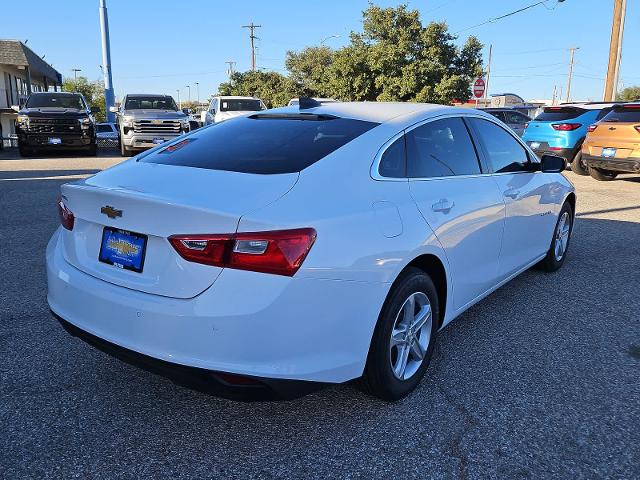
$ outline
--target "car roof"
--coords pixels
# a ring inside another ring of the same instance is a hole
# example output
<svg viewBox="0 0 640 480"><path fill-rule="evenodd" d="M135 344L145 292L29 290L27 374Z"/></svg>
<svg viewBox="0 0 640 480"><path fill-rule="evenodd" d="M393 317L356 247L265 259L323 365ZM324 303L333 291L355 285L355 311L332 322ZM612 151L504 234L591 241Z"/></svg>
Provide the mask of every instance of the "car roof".
<svg viewBox="0 0 640 480"><path fill-rule="evenodd" d="M260 100L259 98L248 96L217 96L213 98L228 99L245 99L256 100Z"/></svg>
<svg viewBox="0 0 640 480"><path fill-rule="evenodd" d="M418 119L445 114L457 113L462 114L482 114L481 110L472 109L436 104L432 104L408 102L337 102L323 104L317 107L302 109L297 106L289 106L268 110L269 113L308 113L329 115L379 123L385 123L397 118L410 122L413 118Z"/></svg>
<svg viewBox="0 0 640 480"><path fill-rule="evenodd" d="M163 94L148 93L146 94L139 93L135 94L127 94L124 96L129 97L147 97L151 96L158 97L171 97L171 95Z"/></svg>

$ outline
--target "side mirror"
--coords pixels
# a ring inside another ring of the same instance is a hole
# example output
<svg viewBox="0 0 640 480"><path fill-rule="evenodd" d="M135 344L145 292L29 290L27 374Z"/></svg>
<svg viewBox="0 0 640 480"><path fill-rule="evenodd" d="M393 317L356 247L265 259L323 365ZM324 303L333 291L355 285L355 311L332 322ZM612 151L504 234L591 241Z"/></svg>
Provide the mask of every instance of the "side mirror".
<svg viewBox="0 0 640 480"><path fill-rule="evenodd" d="M13 110L16 112L19 112L20 111L20 107L16 105L12 105L11 108Z"/></svg>
<svg viewBox="0 0 640 480"><path fill-rule="evenodd" d="M567 161L563 158L558 156L547 154L543 154L540 160L541 167L541 171L545 173L560 173L564 171L567 166Z"/></svg>
<svg viewBox="0 0 640 480"><path fill-rule="evenodd" d="M109 111L112 113L118 113L119 110L118 107L114 106L110 106L112 107L109 107Z"/></svg>
<svg viewBox="0 0 640 480"><path fill-rule="evenodd" d="M187 108L183 108L182 111L185 115L190 115L191 111L191 109Z"/></svg>
<svg viewBox="0 0 640 480"><path fill-rule="evenodd" d="M91 107L90 110L91 113L98 113L102 110L98 107Z"/></svg>

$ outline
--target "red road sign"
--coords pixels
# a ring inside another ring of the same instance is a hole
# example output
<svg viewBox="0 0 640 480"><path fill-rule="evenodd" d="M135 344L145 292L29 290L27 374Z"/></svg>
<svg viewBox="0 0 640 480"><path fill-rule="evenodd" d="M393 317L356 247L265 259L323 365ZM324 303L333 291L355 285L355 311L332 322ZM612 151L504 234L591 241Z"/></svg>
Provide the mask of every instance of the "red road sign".
<svg viewBox="0 0 640 480"><path fill-rule="evenodd" d="M475 98L480 98L484 96L485 90L486 85L484 79L479 77L474 81L473 86L473 94Z"/></svg>

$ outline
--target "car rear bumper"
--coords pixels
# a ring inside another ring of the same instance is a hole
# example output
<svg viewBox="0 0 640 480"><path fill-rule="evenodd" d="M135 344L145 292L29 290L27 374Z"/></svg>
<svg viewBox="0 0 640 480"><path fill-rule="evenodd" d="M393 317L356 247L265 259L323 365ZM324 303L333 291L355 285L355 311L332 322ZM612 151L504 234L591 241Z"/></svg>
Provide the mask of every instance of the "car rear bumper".
<svg viewBox="0 0 640 480"><path fill-rule="evenodd" d="M572 148L550 147L548 143L544 142L537 142L527 141L526 143L533 149L535 154L539 157L546 154L555 155L564 158L570 163L573 159L577 150ZM539 146L535 148L530 144L538 144Z"/></svg>
<svg viewBox="0 0 640 480"><path fill-rule="evenodd" d="M588 166L605 170L620 172L640 173L640 158L630 158L624 159L599 157L583 154L583 159Z"/></svg>
<svg viewBox="0 0 640 480"><path fill-rule="evenodd" d="M127 349L103 339L79 328L51 311L53 315L67 332L94 347L120 360L149 372L163 376L177 384L203 392L235 400L249 401L268 400L287 400L294 399L312 392L323 387L324 383L307 381L272 379L234 375L195 367L186 366L162 360Z"/></svg>
<svg viewBox="0 0 640 480"><path fill-rule="evenodd" d="M225 269L211 287L198 296L188 299L171 298L141 292L109 283L80 271L65 260L58 229L47 246L48 303L54 313L75 327L112 344L165 362L212 371L270 379L302 380L315 382L338 383L362 376L371 338L389 284L378 283L281 277L244 271Z"/></svg>

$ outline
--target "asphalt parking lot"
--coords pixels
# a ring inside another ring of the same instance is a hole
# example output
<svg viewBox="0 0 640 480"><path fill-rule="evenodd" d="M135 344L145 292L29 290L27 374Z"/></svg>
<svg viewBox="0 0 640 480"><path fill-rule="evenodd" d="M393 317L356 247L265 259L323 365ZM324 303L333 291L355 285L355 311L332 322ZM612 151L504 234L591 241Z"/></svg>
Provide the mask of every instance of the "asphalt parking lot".
<svg viewBox="0 0 640 480"><path fill-rule="evenodd" d="M10 479L33 478L575 478L640 478L640 176L624 176L607 183L567 173L578 189L578 217L567 261L556 274L528 271L468 311L441 333L427 377L413 395L394 405L371 398L352 385L334 386L291 402L239 403L198 393L119 362L69 336L50 315L46 302L44 247L58 224L55 202L60 184L93 173L122 160L117 156L18 159L13 152L0 152L0 282L0 477Z"/></svg>

